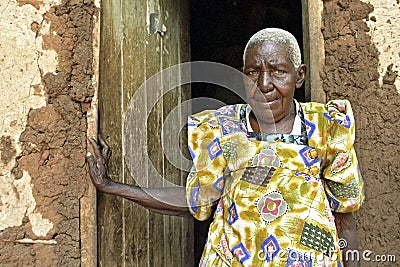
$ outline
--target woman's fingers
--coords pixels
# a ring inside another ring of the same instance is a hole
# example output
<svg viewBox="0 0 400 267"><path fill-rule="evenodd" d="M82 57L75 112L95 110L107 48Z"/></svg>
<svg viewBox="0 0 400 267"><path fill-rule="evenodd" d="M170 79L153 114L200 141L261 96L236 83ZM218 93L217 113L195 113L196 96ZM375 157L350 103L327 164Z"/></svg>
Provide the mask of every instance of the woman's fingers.
<svg viewBox="0 0 400 267"><path fill-rule="evenodd" d="M91 152L87 152L86 158L88 163L89 169L89 173L92 181L95 187L100 190L104 190L111 181L108 175L107 165L108 163L108 155L110 155L110 150L104 141L101 137L98 144L94 138L87 138L93 150L93 155Z"/></svg>
<svg viewBox="0 0 400 267"><path fill-rule="evenodd" d="M89 151L86 156L89 167L90 173L92 176L96 175L97 165L95 160L93 156Z"/></svg>
<svg viewBox="0 0 400 267"><path fill-rule="evenodd" d="M107 144L101 136L100 134L98 137L101 147L102 156L106 159L107 162L108 160L109 159L111 155L111 151L108 145Z"/></svg>
<svg viewBox="0 0 400 267"><path fill-rule="evenodd" d="M94 152L97 159L97 161L103 161L103 156L100 149L99 145L97 143L94 138L89 138L89 141L92 147Z"/></svg>

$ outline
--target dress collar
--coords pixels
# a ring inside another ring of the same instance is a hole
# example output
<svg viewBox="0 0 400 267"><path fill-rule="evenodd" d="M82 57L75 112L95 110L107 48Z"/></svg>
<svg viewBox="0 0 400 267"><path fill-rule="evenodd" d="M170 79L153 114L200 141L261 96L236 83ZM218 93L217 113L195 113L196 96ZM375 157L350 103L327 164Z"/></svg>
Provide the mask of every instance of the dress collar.
<svg viewBox="0 0 400 267"><path fill-rule="evenodd" d="M296 114L292 130L290 133L292 135L301 135L301 125L302 121L299 114L300 110L300 106L297 100L293 99L295 100L293 101L295 105ZM249 119L249 116L251 111L251 107L252 106L248 105L246 107L246 119L247 131L249 132L253 132Z"/></svg>
<svg viewBox="0 0 400 267"><path fill-rule="evenodd" d="M299 103L294 99L295 107L296 111L296 115L291 133L289 134L280 134L276 133L270 134L258 132L254 132L251 126L249 119L249 115L251 111L250 105L244 105L240 111L240 119L245 128L247 135L248 139L254 139L260 141L276 141L280 140L287 143L292 143L302 145L307 145L308 141L306 128L303 111Z"/></svg>

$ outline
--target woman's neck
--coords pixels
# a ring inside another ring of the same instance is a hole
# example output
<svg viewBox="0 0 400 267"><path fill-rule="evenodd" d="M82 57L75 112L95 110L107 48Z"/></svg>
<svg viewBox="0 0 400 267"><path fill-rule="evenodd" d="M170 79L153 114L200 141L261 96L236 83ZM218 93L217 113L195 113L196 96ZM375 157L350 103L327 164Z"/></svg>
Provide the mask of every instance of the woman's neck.
<svg viewBox="0 0 400 267"><path fill-rule="evenodd" d="M282 119L278 121L273 123L263 122L258 122L253 112L249 113L249 118L250 124L254 132L275 133L288 134L292 132L294 121L295 121L296 113L295 103L293 102L288 113Z"/></svg>

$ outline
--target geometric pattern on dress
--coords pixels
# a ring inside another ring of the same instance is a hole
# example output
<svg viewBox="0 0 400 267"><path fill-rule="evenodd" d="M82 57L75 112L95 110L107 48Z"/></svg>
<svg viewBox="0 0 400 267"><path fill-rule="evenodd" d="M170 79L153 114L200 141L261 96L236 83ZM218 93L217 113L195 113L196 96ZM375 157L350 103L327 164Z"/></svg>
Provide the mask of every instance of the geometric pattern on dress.
<svg viewBox="0 0 400 267"><path fill-rule="evenodd" d="M217 179L213 184L213 186L217 191L222 192L224 187L224 177L221 177Z"/></svg>
<svg viewBox="0 0 400 267"><path fill-rule="evenodd" d="M360 193L359 188L357 181L354 179L344 184L334 182L330 180L326 180L326 182L331 192L332 192L335 197L344 198L355 198L359 197Z"/></svg>
<svg viewBox="0 0 400 267"><path fill-rule="evenodd" d="M327 108L329 113L333 113L334 115L335 120L338 124L343 126L347 128L350 128L351 126L351 121L349 116L347 115L346 114L346 104L339 101L336 102L327 104Z"/></svg>
<svg viewBox="0 0 400 267"><path fill-rule="evenodd" d="M312 258L310 257L311 255L304 254L304 256L302 253L295 250L289 249L288 257L286 263L286 267L312 267Z"/></svg>
<svg viewBox="0 0 400 267"><path fill-rule="evenodd" d="M223 198L220 198L215 211L216 214L222 214L223 210Z"/></svg>
<svg viewBox="0 0 400 267"><path fill-rule="evenodd" d="M333 236L328 232L320 228L309 223L305 222L300 241L301 244L305 246L313 249L320 252L329 257L335 252L335 246Z"/></svg>
<svg viewBox="0 0 400 267"><path fill-rule="evenodd" d="M299 177L299 176L304 178L305 181L310 182L320 181L320 178L316 177L313 177L306 173L295 171L294 175Z"/></svg>
<svg viewBox="0 0 400 267"><path fill-rule="evenodd" d="M232 160L236 158L237 156L237 140L233 140L231 141L225 142L221 144L221 149L222 147L223 154L226 160Z"/></svg>
<svg viewBox="0 0 400 267"><path fill-rule="evenodd" d="M234 257L232 253L229 248L228 243L226 239L224 232L221 236L221 238L219 244L217 245L217 249L222 252L222 254L226 256L227 259L231 261L233 258Z"/></svg>
<svg viewBox="0 0 400 267"><path fill-rule="evenodd" d="M246 249L242 243L239 244L232 248L232 252L234 256L242 263L250 258L250 254L247 249Z"/></svg>
<svg viewBox="0 0 400 267"><path fill-rule="evenodd" d="M319 160L318 156L317 156L314 158L313 159L310 155L310 153L313 149L312 147L306 146L300 150L299 149L299 153L305 164L308 167L318 162Z"/></svg>
<svg viewBox="0 0 400 267"><path fill-rule="evenodd" d="M342 114L345 114L346 112L346 105L343 101L339 100L337 100L334 102L327 103L326 107L327 107L329 113L333 113L338 112Z"/></svg>
<svg viewBox="0 0 400 267"><path fill-rule="evenodd" d="M214 116L221 116L236 117L236 105L227 105L229 106L224 106L218 109L214 112Z"/></svg>
<svg viewBox="0 0 400 267"><path fill-rule="evenodd" d="M326 113L323 113L324 117L325 117L330 121L328 122L332 122L332 118L328 112L324 112Z"/></svg>
<svg viewBox="0 0 400 267"><path fill-rule="evenodd" d="M305 119L306 129L308 133L308 138L311 139L311 137L316 129L316 125L310 121L309 121Z"/></svg>
<svg viewBox="0 0 400 267"><path fill-rule="evenodd" d="M220 141L218 137L217 137L207 146L207 150L210 158L212 160L216 158L217 157L222 154L222 150L220 145Z"/></svg>
<svg viewBox="0 0 400 267"><path fill-rule="evenodd" d="M219 126L218 120L215 118L211 118L211 119L207 121L207 123L210 127L215 129L216 128Z"/></svg>
<svg viewBox="0 0 400 267"><path fill-rule="evenodd" d="M331 166L331 174L334 174L340 172L350 166L352 161L350 153L350 151L346 151L348 152L337 152L334 160Z"/></svg>
<svg viewBox="0 0 400 267"><path fill-rule="evenodd" d="M200 183L199 183L191 190L190 195L190 205L193 211L193 212L197 213L198 209L199 192L200 188Z"/></svg>
<svg viewBox="0 0 400 267"><path fill-rule="evenodd" d="M332 210L329 204L329 202L327 198L324 199L325 208L324 212L329 221L332 225L333 227L337 227L335 225L335 219L332 213Z"/></svg>
<svg viewBox="0 0 400 267"><path fill-rule="evenodd" d="M261 247L263 251L267 262L268 262L272 261L275 256L278 255L278 254L281 249L277 240L273 235L270 235L261 245Z"/></svg>
<svg viewBox="0 0 400 267"><path fill-rule="evenodd" d="M232 203L228 210L229 214L228 218L228 222L232 225L235 221L237 221L239 218L235 202L232 202Z"/></svg>
<svg viewBox="0 0 400 267"><path fill-rule="evenodd" d="M239 121L229 119L225 117L218 117L219 123L219 124L221 127L221 128L223 135L226 135L242 131Z"/></svg>
<svg viewBox="0 0 400 267"><path fill-rule="evenodd" d="M263 221L267 224L275 220L290 210L290 209L287 203L279 191L273 191L269 193L264 195L260 198L255 201L255 204L258 210Z"/></svg>
<svg viewBox="0 0 400 267"><path fill-rule="evenodd" d="M294 175L298 177L300 176L304 178L305 181L309 182L311 180L311 176L308 175L308 174L296 171L295 171Z"/></svg>
<svg viewBox="0 0 400 267"><path fill-rule="evenodd" d="M329 203L330 207L333 211L337 211L338 210L340 206L340 202L333 197L329 194L327 194L327 196Z"/></svg>
<svg viewBox="0 0 400 267"><path fill-rule="evenodd" d="M252 158L251 163L252 166L267 166L282 167L282 162L278 156L276 152L276 147L271 145L262 149L261 151Z"/></svg>
<svg viewBox="0 0 400 267"><path fill-rule="evenodd" d="M336 118L336 120L338 123L346 128L350 128L351 126L351 121L349 116L347 115L341 119Z"/></svg>
<svg viewBox="0 0 400 267"><path fill-rule="evenodd" d="M188 116L188 126L191 127L196 125L196 122L192 116Z"/></svg>
<svg viewBox="0 0 400 267"><path fill-rule="evenodd" d="M273 167L265 167L260 166L256 167L247 167L244 172L241 178L241 180L245 181L249 183L261 186L267 186L276 169Z"/></svg>

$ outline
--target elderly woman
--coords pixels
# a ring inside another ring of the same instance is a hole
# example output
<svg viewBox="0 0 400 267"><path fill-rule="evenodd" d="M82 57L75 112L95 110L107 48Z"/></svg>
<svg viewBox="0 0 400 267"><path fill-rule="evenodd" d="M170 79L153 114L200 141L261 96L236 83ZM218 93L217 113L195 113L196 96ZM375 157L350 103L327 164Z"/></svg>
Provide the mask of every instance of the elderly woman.
<svg viewBox="0 0 400 267"><path fill-rule="evenodd" d="M186 188L158 188L144 190L138 187L114 182L107 176L106 167L110 150L100 138L100 146L91 138L97 161L89 154L88 159L92 179L96 188L103 192L122 196L150 209L164 214L177 215L192 214L196 219L205 220L214 214L201 260L200 266L342 266L338 234L350 229L346 215L339 215L335 225L334 213L348 213L359 209L364 197L362 180L353 146L355 132L353 115L349 102L344 100L331 101L327 104L309 103L300 103L293 99L295 89L303 84L306 74L306 66L302 64L299 46L291 34L281 29L270 28L259 31L251 37L244 51L245 90L248 104L225 106L217 110L205 111L189 117L188 128L189 147L194 164L187 180ZM346 235L347 239L354 239L354 235Z"/></svg>

